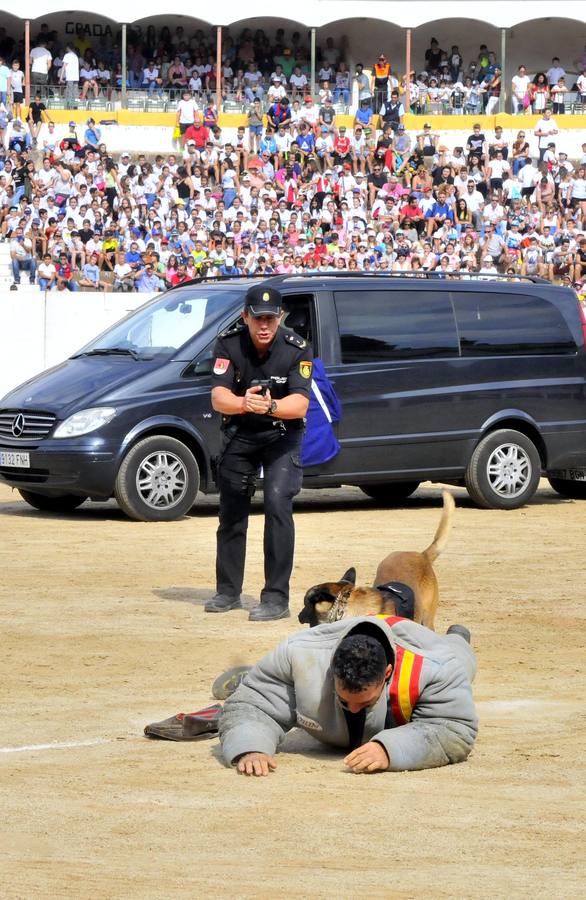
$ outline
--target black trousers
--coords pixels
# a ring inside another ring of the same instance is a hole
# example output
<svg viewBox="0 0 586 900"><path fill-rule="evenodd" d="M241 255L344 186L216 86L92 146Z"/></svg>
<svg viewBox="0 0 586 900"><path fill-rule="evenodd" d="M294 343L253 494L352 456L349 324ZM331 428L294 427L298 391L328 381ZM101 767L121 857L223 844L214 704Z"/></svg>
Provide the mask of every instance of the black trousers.
<svg viewBox="0 0 586 900"><path fill-rule="evenodd" d="M264 484L264 564L265 584L261 594L261 602L277 601L288 605L289 595L289 583L293 561L294 547L293 498L301 490L302 472L299 457L302 430L284 432L274 428L272 432L257 434L238 434L232 439L222 457L218 467L218 482L220 493L219 526L217 534L216 581L217 593L230 597L240 596L242 590L246 551L246 540L250 507L256 477L262 465Z"/></svg>

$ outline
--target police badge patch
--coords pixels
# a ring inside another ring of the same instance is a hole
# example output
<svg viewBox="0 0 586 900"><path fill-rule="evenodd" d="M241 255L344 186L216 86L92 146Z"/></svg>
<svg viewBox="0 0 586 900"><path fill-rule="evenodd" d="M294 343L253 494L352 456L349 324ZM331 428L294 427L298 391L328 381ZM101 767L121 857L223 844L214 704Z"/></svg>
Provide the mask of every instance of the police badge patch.
<svg viewBox="0 0 586 900"><path fill-rule="evenodd" d="M216 358L213 368L213 373L216 375L221 375L225 373L229 367L230 363L229 359L220 358Z"/></svg>
<svg viewBox="0 0 586 900"><path fill-rule="evenodd" d="M308 379L311 377L312 371L312 362L308 361L301 361L299 364L299 371L302 377Z"/></svg>

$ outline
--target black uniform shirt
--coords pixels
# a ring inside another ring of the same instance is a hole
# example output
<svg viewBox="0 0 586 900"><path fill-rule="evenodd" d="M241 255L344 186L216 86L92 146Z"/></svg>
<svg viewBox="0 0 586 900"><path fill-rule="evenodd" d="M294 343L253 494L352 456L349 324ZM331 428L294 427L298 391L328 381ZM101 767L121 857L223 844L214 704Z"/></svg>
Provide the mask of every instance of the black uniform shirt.
<svg viewBox="0 0 586 900"><path fill-rule="evenodd" d="M260 357L252 341L247 326L240 327L220 333L214 349L214 360L211 387L226 387L238 396L243 396L254 380L270 380L270 391L272 399L279 400L291 394L299 394L309 398L310 394L313 356L311 348L303 338L293 332L279 328L266 354ZM266 429L266 422L271 416L264 417L251 412L231 418L240 429L254 431ZM287 420L286 427L301 427L303 419Z"/></svg>

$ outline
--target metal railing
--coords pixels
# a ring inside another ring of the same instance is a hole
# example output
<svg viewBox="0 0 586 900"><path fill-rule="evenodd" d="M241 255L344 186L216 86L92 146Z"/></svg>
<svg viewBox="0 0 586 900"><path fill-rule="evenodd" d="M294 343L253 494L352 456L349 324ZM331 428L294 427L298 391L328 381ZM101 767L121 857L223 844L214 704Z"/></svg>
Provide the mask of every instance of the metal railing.
<svg viewBox="0 0 586 900"><path fill-rule="evenodd" d="M74 92L63 84L33 85L31 87L31 100L38 93L49 109L113 110L123 108L144 112L175 112L184 89L175 87L158 87L152 90L142 87L127 87L125 99L120 86L101 85L97 92L92 88L85 90L81 84ZM453 101L430 101L426 99L404 109L413 115L426 117L439 115L458 116L476 116L484 114L483 104L473 105L466 103L461 107L453 107ZM252 105L252 101L240 91L222 91L221 112L242 114L247 112ZM564 112L556 112L557 115L586 113L586 96L575 91L568 91L564 97ZM215 105L216 97L215 90L192 92L195 100L200 106ZM339 99L333 103L336 114L354 113L355 107L347 105ZM261 99L262 110L266 113L272 101L268 100L265 93ZM314 103L320 105L322 101L317 91L313 96ZM300 94L296 97L289 97L290 103L295 99L301 99L306 94ZM545 107L553 110L553 104L550 99ZM407 99L403 96L402 101L404 105ZM537 114L543 111L536 111L532 114ZM530 108L525 113L531 114ZM496 114L496 109L490 114Z"/></svg>

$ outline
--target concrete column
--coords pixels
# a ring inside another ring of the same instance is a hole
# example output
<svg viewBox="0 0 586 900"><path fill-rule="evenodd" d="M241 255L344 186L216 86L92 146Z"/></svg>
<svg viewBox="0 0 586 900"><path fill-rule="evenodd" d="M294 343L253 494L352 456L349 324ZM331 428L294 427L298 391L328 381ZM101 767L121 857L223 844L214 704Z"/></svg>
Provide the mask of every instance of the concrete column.
<svg viewBox="0 0 586 900"><path fill-rule="evenodd" d="M25 104L28 108L30 101L30 81L31 77L30 62L30 20L26 19L25 22L25 65L24 69L25 75Z"/></svg>
<svg viewBox="0 0 586 900"><path fill-rule="evenodd" d="M127 68L127 24L122 22L121 37L121 63L122 69L121 92L121 104L122 108L127 108L127 79L128 75Z"/></svg>
<svg viewBox="0 0 586 900"><path fill-rule="evenodd" d="M412 33L410 28L406 28L405 58L405 86L406 90L404 103L403 103L406 113L410 113L410 93L409 89L411 65L411 37Z"/></svg>
<svg viewBox="0 0 586 900"><path fill-rule="evenodd" d="M310 33L310 91L313 98L316 92L316 28L311 28Z"/></svg>
<svg viewBox="0 0 586 900"><path fill-rule="evenodd" d="M217 25L217 36L216 59L216 106L218 117L222 109L221 102L222 104L222 27Z"/></svg>
<svg viewBox="0 0 586 900"><path fill-rule="evenodd" d="M501 28L501 48L500 57L501 73L501 90L499 102L499 112L503 114L506 110L506 103L508 91L508 80L506 76L506 44L507 28Z"/></svg>

